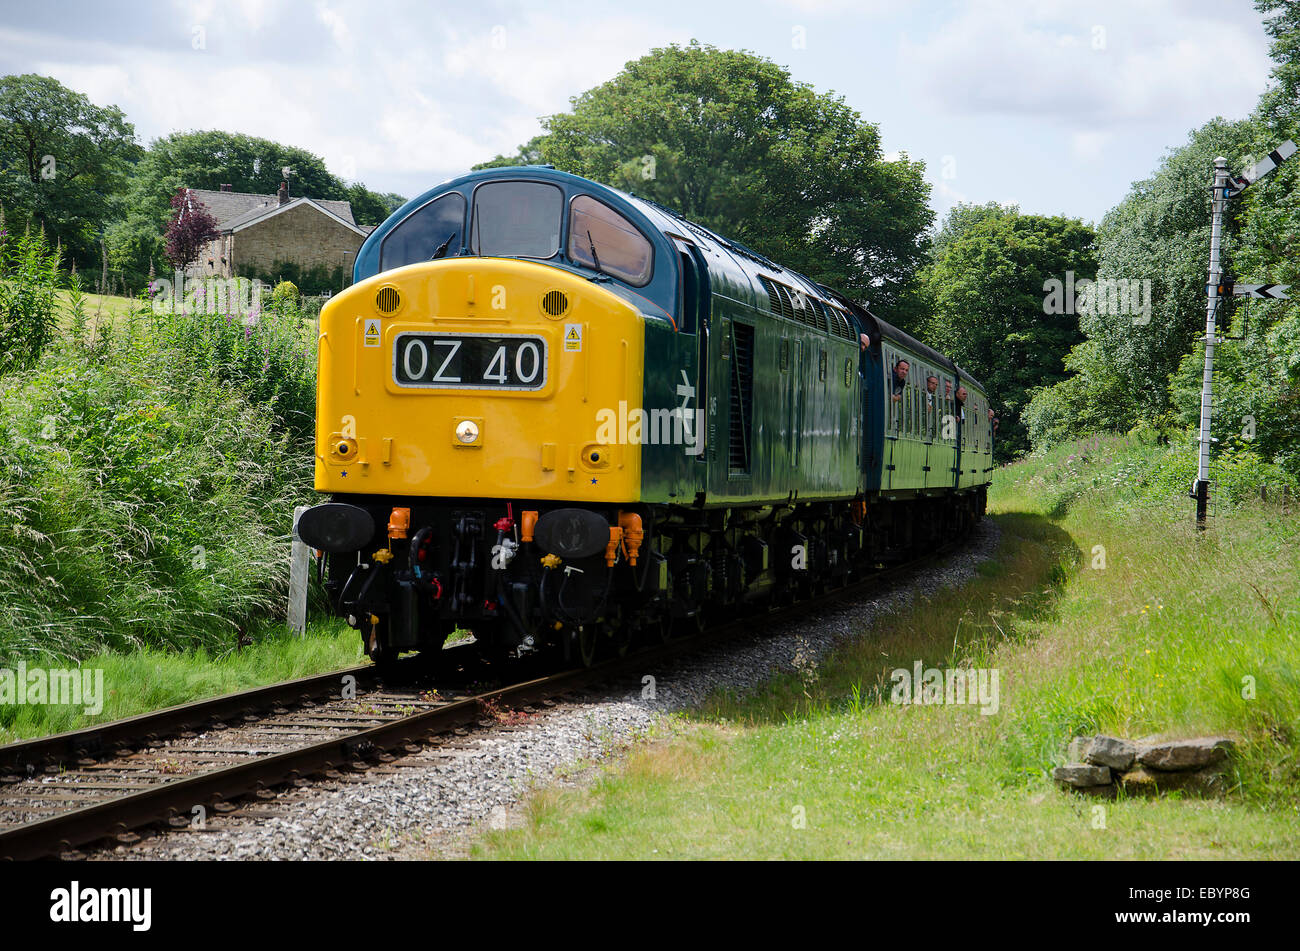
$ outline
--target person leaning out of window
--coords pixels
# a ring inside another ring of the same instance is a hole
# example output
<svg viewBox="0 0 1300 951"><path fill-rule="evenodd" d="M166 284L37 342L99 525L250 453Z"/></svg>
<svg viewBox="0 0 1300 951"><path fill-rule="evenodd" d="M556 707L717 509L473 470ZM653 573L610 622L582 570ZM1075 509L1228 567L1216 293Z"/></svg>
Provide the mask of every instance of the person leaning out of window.
<svg viewBox="0 0 1300 951"><path fill-rule="evenodd" d="M894 366L892 380L892 400L895 402L901 402L905 388L910 367L909 362L905 359L899 359Z"/></svg>

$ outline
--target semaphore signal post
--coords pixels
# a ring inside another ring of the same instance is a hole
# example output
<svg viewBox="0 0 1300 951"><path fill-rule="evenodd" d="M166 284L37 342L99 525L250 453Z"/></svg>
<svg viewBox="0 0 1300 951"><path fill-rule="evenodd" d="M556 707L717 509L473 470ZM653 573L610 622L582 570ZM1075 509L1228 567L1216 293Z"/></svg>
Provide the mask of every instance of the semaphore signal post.
<svg viewBox="0 0 1300 951"><path fill-rule="evenodd" d="M1271 173L1297 151L1295 142L1288 140L1240 176L1232 177L1227 169L1227 159L1221 156L1216 158L1212 188L1212 216L1210 258L1206 290L1208 299L1207 303L1205 337L1205 353L1198 442L1198 472L1190 494L1196 501L1196 521L1198 529L1204 530L1208 511L1210 458L1213 440L1211 433L1213 389L1213 364L1217 339L1217 310L1222 297L1245 296L1264 299L1288 299L1287 285L1262 284L1250 285L1236 285L1223 279L1220 262L1223 216L1228 199L1238 196L1250 185Z"/></svg>

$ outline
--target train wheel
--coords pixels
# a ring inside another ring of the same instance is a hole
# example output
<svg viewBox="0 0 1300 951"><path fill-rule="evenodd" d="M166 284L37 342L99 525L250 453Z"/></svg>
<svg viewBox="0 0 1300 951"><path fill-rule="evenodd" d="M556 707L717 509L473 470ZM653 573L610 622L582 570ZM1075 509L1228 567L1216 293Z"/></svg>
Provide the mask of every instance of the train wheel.
<svg viewBox="0 0 1300 951"><path fill-rule="evenodd" d="M381 676L386 679L392 679L398 672L399 654L396 650L386 647L380 647L368 652L369 657Z"/></svg>

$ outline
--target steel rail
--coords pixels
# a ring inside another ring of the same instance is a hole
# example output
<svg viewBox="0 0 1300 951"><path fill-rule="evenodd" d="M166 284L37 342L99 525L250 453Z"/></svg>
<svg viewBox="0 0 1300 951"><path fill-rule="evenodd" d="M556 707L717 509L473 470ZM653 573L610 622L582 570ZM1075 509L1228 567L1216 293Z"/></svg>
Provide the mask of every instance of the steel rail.
<svg viewBox="0 0 1300 951"><path fill-rule="evenodd" d="M30 860L70 851L75 847L190 814L193 807L213 805L351 764L358 764L412 741L436 742L439 734L483 719L485 706L504 701L516 706L567 693L700 649L820 612L880 587L900 575L926 565L955 549L955 542L920 557L876 572L856 582L783 607L730 620L719 626L585 668L578 668L491 690L379 725L244 762L188 775L142 790L0 831L0 859ZM248 713L241 698L285 697L307 685L324 685L336 690L339 676L375 670L366 666L284 683L159 712L171 715L191 707L206 706L205 718L212 719L212 708ZM152 715L137 717L49 739L54 740L113 728L112 736L120 734L131 724L148 721Z"/></svg>
<svg viewBox="0 0 1300 951"><path fill-rule="evenodd" d="M23 773L97 754L108 753L124 745L135 745L259 710L320 698L338 692L341 678L355 676L359 686L376 678L376 667L363 665L203 699L80 729L0 746L0 773Z"/></svg>

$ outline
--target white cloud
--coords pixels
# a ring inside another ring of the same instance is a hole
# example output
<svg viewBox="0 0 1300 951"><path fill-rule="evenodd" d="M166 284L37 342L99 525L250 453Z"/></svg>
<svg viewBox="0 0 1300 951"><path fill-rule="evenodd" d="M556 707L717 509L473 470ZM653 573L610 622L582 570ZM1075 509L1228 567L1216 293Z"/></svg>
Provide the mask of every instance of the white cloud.
<svg viewBox="0 0 1300 951"><path fill-rule="evenodd" d="M1099 130L1080 130L1070 134L1070 143L1073 154L1078 158L1085 161L1093 161L1101 158L1106 148L1114 137L1114 132Z"/></svg>
<svg viewBox="0 0 1300 951"><path fill-rule="evenodd" d="M226 129L265 137L317 151L332 168L375 185L387 175L428 176L430 183L499 153L512 151L540 131L539 116L567 109L570 97L613 77L627 61L669 42L687 42L689 34L637 16L620 15L583 21L526 10L494 26L439 17L438 28L392 32L392 21L429 24L427 9L419 5L379 18L361 0L318 0L305 24L300 9L260 0L241 0L233 4L201 0L175 3L169 30L176 44L143 51L93 40L24 35L36 57L27 68L53 76L97 102L121 105L144 141L178 130ZM282 58L276 36L292 29L294 43ZM202 26L207 45L197 50L190 40L194 26Z"/></svg>
<svg viewBox="0 0 1300 951"><path fill-rule="evenodd" d="M353 40L351 32L343 16L335 10L321 2L316 4L316 14L318 19L330 32L338 48L345 53L351 53L353 48Z"/></svg>
<svg viewBox="0 0 1300 951"><path fill-rule="evenodd" d="M1083 7L1054 0L1029 6L1016 0L981 0L966 3L959 13L922 40L901 42L900 62L913 81L919 84L935 107L951 113L1025 115L1072 122L1077 120L1142 121L1184 112L1205 117L1238 110L1242 102L1251 102L1266 82L1270 64L1256 19L1234 20L1222 6L1217 16L1202 16L1197 7L1172 0L1150 0L1136 16L1133 3L1122 0L1097 0Z"/></svg>
<svg viewBox="0 0 1300 951"><path fill-rule="evenodd" d="M570 97L615 76L627 61L674 41L684 43L690 40L689 31L670 29L645 18L618 16L607 19L568 20L530 11L519 18L478 30L447 27L441 61L445 75L463 81L481 80L491 84L498 92L539 113L562 111Z"/></svg>

